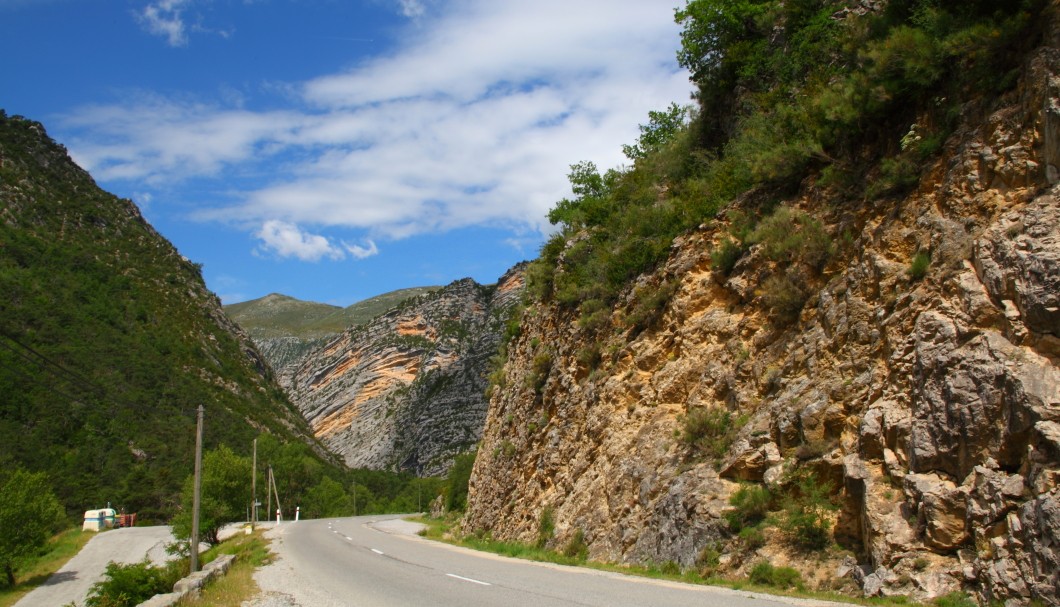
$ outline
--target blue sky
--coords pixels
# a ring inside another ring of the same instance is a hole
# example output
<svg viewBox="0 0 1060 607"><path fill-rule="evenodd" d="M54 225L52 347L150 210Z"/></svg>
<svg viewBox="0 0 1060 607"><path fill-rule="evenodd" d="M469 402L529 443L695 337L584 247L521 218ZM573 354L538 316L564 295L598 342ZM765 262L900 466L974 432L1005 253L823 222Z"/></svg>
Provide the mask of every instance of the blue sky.
<svg viewBox="0 0 1060 607"><path fill-rule="evenodd" d="M621 144L634 142L648 111L690 102L688 75L674 62L680 34L672 16L680 0L0 0L0 109L40 121L102 187L139 205L148 220L188 258L203 264L207 285L228 304L279 292L302 299L344 305L394 289L450 282L468 276L489 284L517 261L534 258L550 229L545 215L556 201L569 195L568 165L590 159L603 169L623 164Z"/></svg>

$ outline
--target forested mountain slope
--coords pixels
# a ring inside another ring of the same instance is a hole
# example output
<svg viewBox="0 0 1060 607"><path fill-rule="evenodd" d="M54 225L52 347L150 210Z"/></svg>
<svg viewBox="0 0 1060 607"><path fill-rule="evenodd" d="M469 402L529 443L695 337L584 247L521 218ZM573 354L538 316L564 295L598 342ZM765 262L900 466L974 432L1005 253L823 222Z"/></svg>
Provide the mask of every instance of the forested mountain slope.
<svg viewBox="0 0 1060 607"><path fill-rule="evenodd" d="M225 316L217 298L205 288L199 267L183 257L145 221L134 204L102 191L34 121L0 114L0 465L47 472L67 510L73 514L109 503L157 520L174 512L182 482L192 470L196 406L206 407L205 444L208 449L224 443L239 453L248 453L252 439L265 430L283 441L305 441L323 454L304 421L279 388L249 338Z"/></svg>
<svg viewBox="0 0 1060 607"><path fill-rule="evenodd" d="M962 591L988 602L1060 604L1060 115L1060 25L1056 1L840 0L691 0L676 16L684 28L678 55L697 85L696 108L655 112L636 143L625 148L631 165L601 173L591 162L572 166L573 199L560 201L549 216L561 229L527 270L530 305L498 371L469 492L465 530L561 548L584 545L593 559L652 563L744 580L760 564L795 567L810 587L925 599Z"/></svg>

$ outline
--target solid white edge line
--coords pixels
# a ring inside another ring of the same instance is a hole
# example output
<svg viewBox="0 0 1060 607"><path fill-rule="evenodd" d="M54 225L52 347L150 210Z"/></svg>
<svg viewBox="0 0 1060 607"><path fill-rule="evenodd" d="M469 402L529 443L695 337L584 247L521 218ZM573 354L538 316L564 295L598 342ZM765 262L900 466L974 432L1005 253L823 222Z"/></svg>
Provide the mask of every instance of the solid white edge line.
<svg viewBox="0 0 1060 607"><path fill-rule="evenodd" d="M485 586L491 586L492 584L485 582L465 577L450 573L447 573L446 575L453 578Z"/></svg>

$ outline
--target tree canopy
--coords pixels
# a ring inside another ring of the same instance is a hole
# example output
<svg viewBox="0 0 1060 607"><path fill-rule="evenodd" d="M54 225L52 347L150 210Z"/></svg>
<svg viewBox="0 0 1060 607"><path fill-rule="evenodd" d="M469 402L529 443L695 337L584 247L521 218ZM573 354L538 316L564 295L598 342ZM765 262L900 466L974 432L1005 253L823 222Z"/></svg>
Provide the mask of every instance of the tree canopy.
<svg viewBox="0 0 1060 607"><path fill-rule="evenodd" d="M33 553L45 544L50 536L63 525L63 509L52 492L48 481L43 473L31 473L19 468L0 477L0 565L6 575L6 582L13 586L16 582L15 571L20 561Z"/></svg>

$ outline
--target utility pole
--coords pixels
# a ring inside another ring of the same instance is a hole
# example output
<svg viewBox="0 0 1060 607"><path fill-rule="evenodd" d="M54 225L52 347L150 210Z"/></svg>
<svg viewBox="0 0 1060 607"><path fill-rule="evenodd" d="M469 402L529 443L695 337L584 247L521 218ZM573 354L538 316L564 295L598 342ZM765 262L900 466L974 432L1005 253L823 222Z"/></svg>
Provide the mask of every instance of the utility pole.
<svg viewBox="0 0 1060 607"><path fill-rule="evenodd" d="M256 483L256 473L257 451L256 447L257 443L256 437L253 441L252 477L252 500L251 505L252 513L250 522L251 524L251 529L254 529L257 521Z"/></svg>
<svg viewBox="0 0 1060 607"><path fill-rule="evenodd" d="M274 494L276 502L277 510L277 514L278 518L277 523L279 523L279 520L282 516L282 507L278 495L278 491L276 482L273 473L271 466L270 468L270 480L271 484Z"/></svg>
<svg viewBox="0 0 1060 607"><path fill-rule="evenodd" d="M272 516L272 494L270 490L272 486L272 469L271 464L268 466L267 485L266 493L267 495L267 501L266 520L269 520Z"/></svg>
<svg viewBox="0 0 1060 607"><path fill-rule="evenodd" d="M203 432L204 406L200 404L197 411L197 423L195 456L193 500L192 528L191 532L189 556L190 560L190 572L195 573L198 569L199 523L201 492L202 446Z"/></svg>

